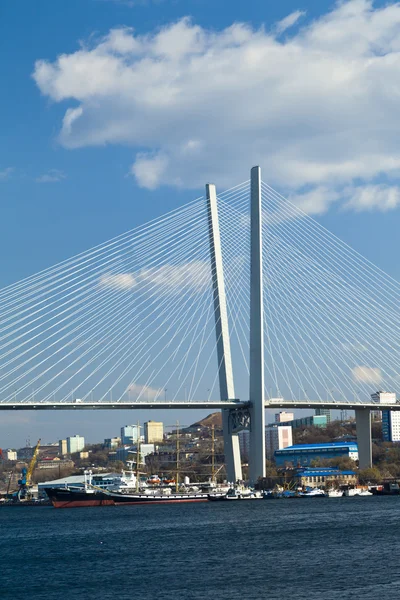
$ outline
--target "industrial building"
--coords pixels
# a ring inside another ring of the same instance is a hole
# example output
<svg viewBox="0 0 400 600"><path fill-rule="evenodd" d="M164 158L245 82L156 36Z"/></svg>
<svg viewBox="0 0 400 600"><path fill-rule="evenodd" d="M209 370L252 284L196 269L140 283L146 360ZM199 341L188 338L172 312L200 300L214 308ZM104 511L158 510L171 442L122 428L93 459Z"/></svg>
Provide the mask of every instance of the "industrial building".
<svg viewBox="0 0 400 600"><path fill-rule="evenodd" d="M275 451L279 449L283 449L293 444L292 433L292 427L289 425L282 425L278 426L275 422L274 424L268 425L265 429L265 436L266 458L269 460L273 460Z"/></svg>
<svg viewBox="0 0 400 600"><path fill-rule="evenodd" d="M339 469L329 468L307 468L305 469L298 469L294 476L298 482L299 486L311 487L313 488L317 487L324 488L332 484L336 487L347 485L357 485L357 474L353 471L340 471Z"/></svg>
<svg viewBox="0 0 400 600"><path fill-rule="evenodd" d="M356 443L352 442L330 442L319 444L306 444L296 445L281 449L275 451L275 461L278 466L309 466L312 461L322 459L331 459L341 457L345 457L350 458L355 461L358 460L358 447Z"/></svg>
<svg viewBox="0 0 400 600"><path fill-rule="evenodd" d="M330 409L322 408L316 408L315 411L315 416L326 416L326 422L328 425L331 421L331 411Z"/></svg>
<svg viewBox="0 0 400 600"><path fill-rule="evenodd" d="M144 433L145 443L148 444L162 442L164 437L164 427L162 422L158 422L150 420L144 423Z"/></svg>
<svg viewBox="0 0 400 600"><path fill-rule="evenodd" d="M327 423L327 415L315 415L296 419L290 421L280 422L277 424L280 426L284 425L288 426L292 426L293 428L313 426L316 427L326 427Z"/></svg>
<svg viewBox="0 0 400 600"><path fill-rule="evenodd" d="M69 437L68 436L66 440L67 444L67 453L70 454L74 453L79 452L84 449L85 443L84 437L76 434L76 435Z"/></svg>

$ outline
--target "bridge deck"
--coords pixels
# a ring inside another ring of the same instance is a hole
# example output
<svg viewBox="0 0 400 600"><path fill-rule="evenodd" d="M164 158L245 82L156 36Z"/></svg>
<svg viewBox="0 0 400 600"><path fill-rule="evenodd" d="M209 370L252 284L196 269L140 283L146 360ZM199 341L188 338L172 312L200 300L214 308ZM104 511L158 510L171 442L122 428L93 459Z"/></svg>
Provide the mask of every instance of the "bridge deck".
<svg viewBox="0 0 400 600"><path fill-rule="evenodd" d="M159 401L118 402L102 401L62 402L34 402L30 401L13 403L9 402L0 402L0 410L98 410L105 409L109 410L118 409L124 410L131 409L141 410L146 409L218 409L248 407L251 403L247 401L234 400L226 401L200 400L198 401L177 401L171 402ZM287 400L269 400L265 402L265 409L309 409L322 408L339 410L343 409L352 410L363 408L374 410L400 410L400 403L387 405L368 402L326 401L309 400L305 401Z"/></svg>
<svg viewBox="0 0 400 600"><path fill-rule="evenodd" d="M140 409L213 409L236 408L245 406L249 404L248 402L236 401L179 401L173 402L157 401L119 402L99 401L95 402L91 401L73 402L35 402L27 401L28 402L10 403L12 402L0 403L0 410L90 410L119 409L123 410Z"/></svg>

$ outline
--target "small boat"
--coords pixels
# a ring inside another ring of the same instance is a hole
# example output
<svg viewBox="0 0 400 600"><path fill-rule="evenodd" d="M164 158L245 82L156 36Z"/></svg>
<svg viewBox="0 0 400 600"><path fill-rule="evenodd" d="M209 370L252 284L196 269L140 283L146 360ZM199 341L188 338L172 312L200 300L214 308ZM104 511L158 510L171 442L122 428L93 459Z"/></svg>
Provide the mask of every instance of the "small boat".
<svg viewBox="0 0 400 600"><path fill-rule="evenodd" d="M374 494L367 489L368 488L362 487L352 487L354 488L349 488L344 491L344 495L347 497L364 496L371 496Z"/></svg>
<svg viewBox="0 0 400 600"><path fill-rule="evenodd" d="M309 498L316 497L325 497L325 493L322 489L318 488L308 488L304 491L299 491L298 494L301 497L305 497Z"/></svg>
<svg viewBox="0 0 400 600"><path fill-rule="evenodd" d="M250 500L261 499L264 497L260 491L256 491L250 488L239 487L237 488L231 488L225 493L221 493L215 492L208 494L208 499L211 501L227 501L246 500Z"/></svg>
<svg viewBox="0 0 400 600"><path fill-rule="evenodd" d="M360 489L356 495L359 496L372 496L373 494L373 493L366 489L362 489L361 491Z"/></svg>
<svg viewBox="0 0 400 600"><path fill-rule="evenodd" d="M343 490L332 488L333 489L326 490L325 494L326 496L327 497L334 498L343 497Z"/></svg>

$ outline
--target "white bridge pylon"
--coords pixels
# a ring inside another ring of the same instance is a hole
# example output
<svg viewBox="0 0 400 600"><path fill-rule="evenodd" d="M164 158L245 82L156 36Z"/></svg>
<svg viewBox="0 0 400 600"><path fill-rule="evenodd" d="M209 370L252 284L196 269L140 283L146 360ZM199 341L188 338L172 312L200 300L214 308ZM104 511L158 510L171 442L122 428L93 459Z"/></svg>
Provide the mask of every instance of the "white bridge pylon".
<svg viewBox="0 0 400 600"><path fill-rule="evenodd" d="M213 185L206 185L206 195L154 220L0 290L0 410L40 409L161 408L220 408L223 412L224 438L229 479L241 478L238 433L243 428L250 429L250 478L254 481L264 473L264 405L275 408L347 408L356 410L363 465L370 463L369 412L372 408L370 394L379 389L400 393L400 284L363 257L263 181L259 167L252 168L251 179L219 194Z"/></svg>

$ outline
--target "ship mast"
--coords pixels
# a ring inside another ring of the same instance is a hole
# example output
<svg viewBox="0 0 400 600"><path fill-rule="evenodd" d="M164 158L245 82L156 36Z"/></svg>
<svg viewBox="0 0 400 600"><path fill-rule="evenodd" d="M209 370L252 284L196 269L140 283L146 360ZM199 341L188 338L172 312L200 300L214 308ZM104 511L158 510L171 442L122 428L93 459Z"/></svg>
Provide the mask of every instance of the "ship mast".
<svg viewBox="0 0 400 600"><path fill-rule="evenodd" d="M137 440L136 463L136 492L139 492L139 478L140 474L139 471L140 451L140 423L138 420L137 425Z"/></svg>
<svg viewBox="0 0 400 600"><path fill-rule="evenodd" d="M179 421L177 421L176 426L176 478L175 476L176 482L176 492L178 492L179 484L179 478L180 458L179 453L180 449L179 438Z"/></svg>
<svg viewBox="0 0 400 600"><path fill-rule="evenodd" d="M211 473L212 477L211 479L212 483L214 483L215 477L215 426L213 423L211 426L211 439L212 443L211 450Z"/></svg>

